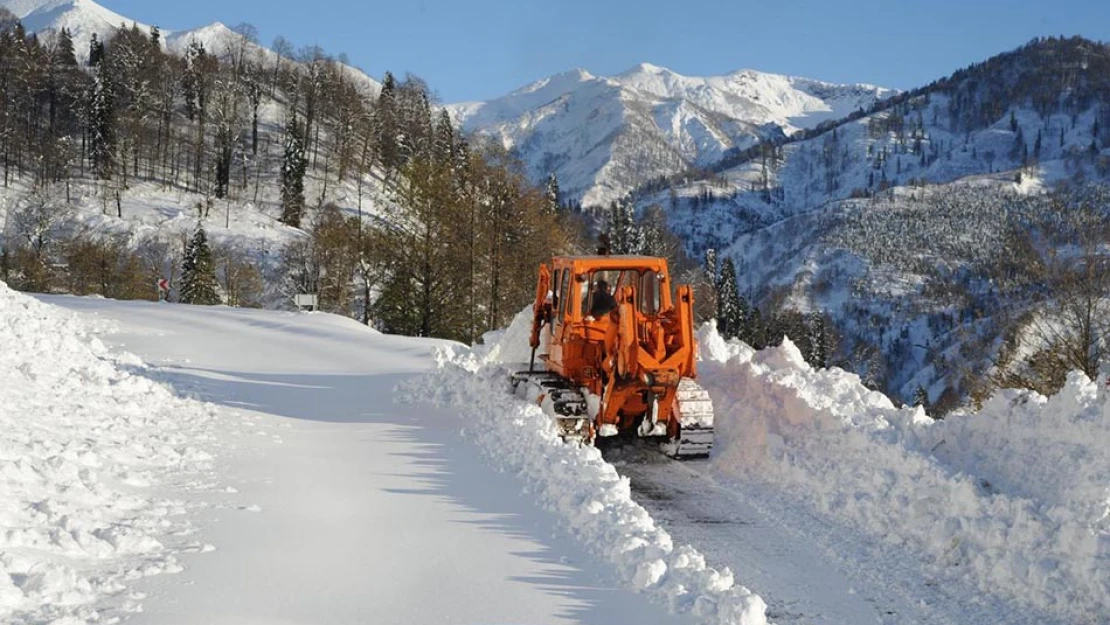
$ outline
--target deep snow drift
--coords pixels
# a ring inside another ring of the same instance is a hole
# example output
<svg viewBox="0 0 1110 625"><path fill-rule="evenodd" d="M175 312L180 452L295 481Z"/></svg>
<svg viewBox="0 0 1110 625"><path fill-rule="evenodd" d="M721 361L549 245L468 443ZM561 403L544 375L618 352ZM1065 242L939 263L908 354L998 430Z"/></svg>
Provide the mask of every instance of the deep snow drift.
<svg viewBox="0 0 1110 625"><path fill-rule="evenodd" d="M701 381L712 393L718 411L714 471L739 480L758 480L775 485L836 520L892 544L915 550L936 574L964 579L988 594L999 595L1078 623L1104 622L1110 611L1110 404L1107 392L1080 374L1073 374L1059 395L1048 400L1032 392L1002 391L978 412L958 414L934 423L918 408L896 408L885 396L865 389L856 376L837 369L817 371L808 366L792 343L757 353L739 342L725 343L710 327L702 331Z"/></svg>
<svg viewBox="0 0 1110 625"><path fill-rule="evenodd" d="M131 372L143 366L133 357L113 355L75 316L14 292L0 281L0 623L75 623L138 610L140 595L126 588L133 581L153 574L181 571L177 554L211 549L206 545L187 541L186 504L165 497L166 484L202 474L210 465L208 429L212 409L201 403L177 398L167 388Z"/></svg>
<svg viewBox="0 0 1110 625"><path fill-rule="evenodd" d="M1065 622L1100 623L1110 611L1110 404L1106 391L1076 373L1059 396L1049 399L1027 392L1003 391L977 413L957 414L935 423L918 408L897 408L883 395L864 388L858 377L838 369L812 370L791 343L757 353L738 341L725 342L710 325L701 330L700 378L715 400L718 433L712 460L703 468L720 480L762 484L792 502L794 509L917 555L922 584L948 579L968 592L956 595L983 607L999 601ZM583 541L614 564L627 584L714 623L765 623L765 605L726 570L715 570L691 546L675 547L671 539L634 500L628 482L594 450L563 445L539 408L513 398L507 391L504 364L526 362L530 313L525 309L507 330L487 335L481 347L443 351L440 370L410 389L436 388L435 400L461 412L468 433L503 470L521 475L542 504L556 511Z"/></svg>

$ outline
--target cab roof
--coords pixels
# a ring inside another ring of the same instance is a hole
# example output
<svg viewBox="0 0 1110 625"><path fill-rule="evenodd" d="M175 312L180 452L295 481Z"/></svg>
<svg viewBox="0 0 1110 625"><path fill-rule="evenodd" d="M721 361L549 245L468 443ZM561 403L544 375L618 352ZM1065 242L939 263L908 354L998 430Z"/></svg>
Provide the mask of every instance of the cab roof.
<svg viewBox="0 0 1110 625"><path fill-rule="evenodd" d="M666 259L661 257L638 255L591 255L589 256L558 256L553 258L553 264L557 266L573 265L576 271L586 271L592 269L649 269L656 270L666 268Z"/></svg>

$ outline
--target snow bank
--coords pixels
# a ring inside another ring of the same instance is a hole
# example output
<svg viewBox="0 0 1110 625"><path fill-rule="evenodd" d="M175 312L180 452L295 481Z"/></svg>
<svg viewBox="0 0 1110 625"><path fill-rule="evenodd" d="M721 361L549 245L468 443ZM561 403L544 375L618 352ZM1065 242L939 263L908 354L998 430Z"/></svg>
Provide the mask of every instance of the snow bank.
<svg viewBox="0 0 1110 625"><path fill-rule="evenodd" d="M712 395L718 412L713 470L731 479L764 481L799 500L811 502L819 512L886 541L918 552L939 573L968 579L985 593L1001 594L1081 623L1110 612L1110 404L1085 377L1073 376L1060 396L1047 400L1032 393L1004 392L987 403L980 413L959 415L934 424L919 408L895 408L885 396L865 389L856 376L837 369L813 371L792 343L755 353L740 343L725 344L711 327L701 331L702 355L699 378Z"/></svg>
<svg viewBox="0 0 1110 625"><path fill-rule="evenodd" d="M704 557L690 546L674 546L668 533L657 526L646 510L632 501L630 482L603 460L595 448L570 446L561 441L552 422L537 406L515 399L510 393L505 371L499 365L501 361L519 362L521 336L525 346L532 312L528 309L519 314L507 330L485 336L482 346L474 349L446 348L439 353L440 369L403 385L399 398L415 402L430 401L458 409L467 436L473 439L498 468L518 475L544 506L561 516L569 530L593 552L613 565L622 582L667 603L674 612L696 614L707 622L735 625L766 625L764 600L736 583L729 569L719 571L707 565Z"/></svg>
<svg viewBox="0 0 1110 625"><path fill-rule="evenodd" d="M202 404L178 399L163 386L127 371L142 366L134 357L114 357L77 317L14 292L0 281L0 575L0 622L82 622L101 619L104 611L137 612L139 596L126 590L128 580L181 569L165 537L184 530L184 504L159 497L153 490L170 475L190 474L205 469L211 458L200 446L210 411Z"/></svg>

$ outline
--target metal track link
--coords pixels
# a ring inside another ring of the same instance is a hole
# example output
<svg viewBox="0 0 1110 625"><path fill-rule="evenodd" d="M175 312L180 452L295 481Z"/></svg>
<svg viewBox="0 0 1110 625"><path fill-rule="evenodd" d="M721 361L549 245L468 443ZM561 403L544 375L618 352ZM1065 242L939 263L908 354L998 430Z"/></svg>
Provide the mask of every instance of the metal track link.
<svg viewBox="0 0 1110 625"><path fill-rule="evenodd" d="M680 428L680 435L678 441L670 441L663 444L663 451L668 455L678 459L705 457L709 455L713 444L714 430L714 412L712 400L707 391L691 378L684 378L680 381L677 393Z"/></svg>
<svg viewBox="0 0 1110 625"><path fill-rule="evenodd" d="M561 436L564 440L588 443L590 430L585 398L579 390L571 387L565 379L552 372L514 372L510 378L515 393L518 397L537 404L554 419Z"/></svg>

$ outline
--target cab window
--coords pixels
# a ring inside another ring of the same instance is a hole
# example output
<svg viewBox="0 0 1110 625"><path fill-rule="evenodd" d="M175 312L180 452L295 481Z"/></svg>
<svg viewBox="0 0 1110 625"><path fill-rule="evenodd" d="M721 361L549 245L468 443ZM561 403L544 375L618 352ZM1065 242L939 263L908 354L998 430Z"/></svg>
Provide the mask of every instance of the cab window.
<svg viewBox="0 0 1110 625"><path fill-rule="evenodd" d="M640 311L646 315L654 315L658 313L661 305L659 277L657 273L653 271L645 271L640 279L640 286L637 290L638 304Z"/></svg>
<svg viewBox="0 0 1110 625"><path fill-rule="evenodd" d="M569 300L570 286L573 281L571 278L569 269L564 269L560 272L559 289L559 300L557 309L558 311L558 317L557 321L561 322L563 317L568 313L567 304Z"/></svg>
<svg viewBox="0 0 1110 625"><path fill-rule="evenodd" d="M562 298L560 292L562 277L562 271L556 270L553 275L554 282L551 291L553 300L552 301L552 310L556 312L559 310L559 304Z"/></svg>

